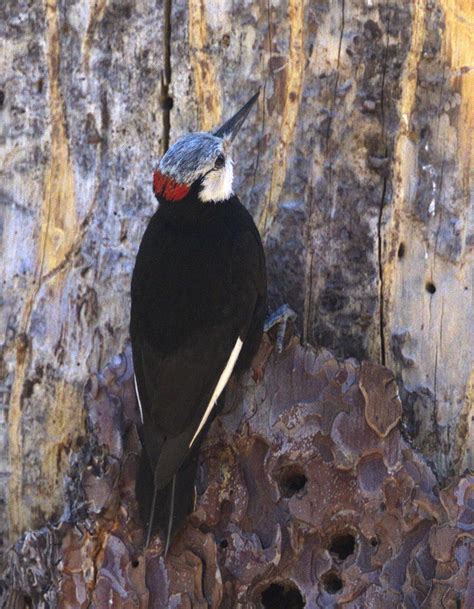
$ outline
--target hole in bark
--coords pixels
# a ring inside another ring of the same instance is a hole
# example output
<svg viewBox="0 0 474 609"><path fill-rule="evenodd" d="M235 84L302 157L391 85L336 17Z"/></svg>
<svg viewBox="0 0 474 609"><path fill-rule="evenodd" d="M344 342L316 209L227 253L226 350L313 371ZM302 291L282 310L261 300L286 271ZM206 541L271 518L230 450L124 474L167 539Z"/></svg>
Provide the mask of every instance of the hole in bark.
<svg viewBox="0 0 474 609"><path fill-rule="evenodd" d="M400 243L398 250L398 258L401 259L404 257L405 253L405 245L402 241L402 243Z"/></svg>
<svg viewBox="0 0 474 609"><path fill-rule="evenodd" d="M263 609L301 609L306 605L299 590L293 582L283 582L281 583L273 583L261 593L261 601Z"/></svg>
<svg viewBox="0 0 474 609"><path fill-rule="evenodd" d="M33 607L33 603L31 598L23 594L19 593L17 594L13 593L14 603L13 601L13 606L17 607L24 607L24 609L32 609ZM22 599L23 603L21 602L20 598Z"/></svg>
<svg viewBox="0 0 474 609"><path fill-rule="evenodd" d="M4 91L2 90L0 90L0 109L2 109L4 105L5 95Z"/></svg>
<svg viewBox="0 0 474 609"><path fill-rule="evenodd" d="M307 482L307 478L302 468L294 465L283 468L278 475L278 483L282 497L290 498L300 491L303 490Z"/></svg>
<svg viewBox="0 0 474 609"><path fill-rule="evenodd" d="M164 110L170 111L173 107L174 101L172 97L170 96L165 96L160 100L161 102L161 108Z"/></svg>
<svg viewBox="0 0 474 609"><path fill-rule="evenodd" d="M233 503L226 499L224 499L221 504L221 513L223 518L228 518L232 514L233 508Z"/></svg>
<svg viewBox="0 0 474 609"><path fill-rule="evenodd" d="M139 565L139 560L135 559L131 561L131 564L132 568L137 568Z"/></svg>
<svg viewBox="0 0 474 609"><path fill-rule="evenodd" d="M334 536L329 547L329 552L334 555L340 560L345 560L349 556L353 554L355 549L355 537L350 533L343 533Z"/></svg>
<svg viewBox="0 0 474 609"><path fill-rule="evenodd" d="M329 594L336 594L341 591L343 587L343 583L340 577L334 572L329 572L324 574L322 578L322 582L325 589Z"/></svg>
<svg viewBox="0 0 474 609"><path fill-rule="evenodd" d="M222 45L227 48L228 47L230 46L230 35L228 34L224 34L222 37Z"/></svg>
<svg viewBox="0 0 474 609"><path fill-rule="evenodd" d="M220 547L221 549L225 549L227 548L229 544L227 540L225 539L223 539L220 543Z"/></svg>
<svg viewBox="0 0 474 609"><path fill-rule="evenodd" d="M425 287L428 293L433 294L436 292L436 288L435 285L431 282L427 282Z"/></svg>
<svg viewBox="0 0 474 609"><path fill-rule="evenodd" d="M377 547L379 542L378 543L378 539L376 537L372 537L370 540L370 543L372 547Z"/></svg>

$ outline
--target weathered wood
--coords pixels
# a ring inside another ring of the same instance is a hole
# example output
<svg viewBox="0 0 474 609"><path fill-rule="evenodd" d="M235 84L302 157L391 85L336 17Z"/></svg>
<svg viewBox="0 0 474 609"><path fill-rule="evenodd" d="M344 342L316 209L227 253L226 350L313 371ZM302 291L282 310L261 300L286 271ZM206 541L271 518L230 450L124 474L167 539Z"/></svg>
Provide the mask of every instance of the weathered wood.
<svg viewBox="0 0 474 609"><path fill-rule="evenodd" d="M10 552L6 599L26 597L35 608L149 609L295 609L338 606L383 609L422 606L427 609L443 607L471 607L474 602L474 578L472 529L474 476L465 476L440 494L433 471L399 434L400 405L393 393L394 379L386 368L364 362L361 368L355 360L339 362L328 352L302 348L295 339L282 355L271 356L263 382L257 386L249 379L234 387L227 400L225 415L216 420L201 452L195 510L164 558L162 540L155 538L145 553L134 493L134 481L140 449L140 417L134 394L130 352L115 359L105 372L87 383L86 396L89 432L85 443L75 457L67 485L67 508L61 521L27 534ZM397 412L388 429L374 429L369 423L374 401L384 422Z"/></svg>
<svg viewBox="0 0 474 609"><path fill-rule="evenodd" d="M473 407L474 403L474 300L473 296L474 240L473 192L474 138L474 6L468 2L445 0L438 6L417 1L413 16L411 48L407 60L399 109L401 121L394 152L392 171L393 194L384 225L383 285L387 363L399 376L409 429L417 445L433 459L441 475L448 475L474 465Z"/></svg>
<svg viewBox="0 0 474 609"><path fill-rule="evenodd" d="M272 306L287 302L298 312L303 338L345 357L369 358L392 367L399 382L407 425L418 446L433 459L442 477L472 466L473 336L473 220L469 215L472 187L474 105L473 10L470 0L320 0L280 0L230 3L222 0L172 0L169 66L163 48L164 6L149 0L51 0L29 4L21 0L0 5L2 35L1 70L2 163L1 220L2 283L0 393L2 401L1 493L8 491L8 518L4 517L6 496L1 495L0 524L5 542L62 510L62 477L85 429L80 399L85 378L121 349L128 334L128 293L133 260L142 232L155 207L150 178L163 144L162 105L169 107L168 93L175 103L170 111L171 141L189 129L213 127L262 85L259 109L246 124L235 151L237 189L260 225L268 254Z"/></svg>
<svg viewBox="0 0 474 609"><path fill-rule="evenodd" d="M73 4L49 1L42 3L7 2L1 5L4 42L1 56L4 99L2 117L5 122L2 179L2 313L2 380L5 418L8 423L8 453L2 447L2 493L8 484L8 520L12 539L26 528L40 526L44 519L62 509L62 478L71 452L84 431L84 416L80 404L84 384L91 371L99 368L121 349L128 332L129 283L139 239L155 206L149 186L151 169L159 156L162 131L160 93L162 9L158 3L133 4L101 0ZM3 510L0 522L6 523Z"/></svg>

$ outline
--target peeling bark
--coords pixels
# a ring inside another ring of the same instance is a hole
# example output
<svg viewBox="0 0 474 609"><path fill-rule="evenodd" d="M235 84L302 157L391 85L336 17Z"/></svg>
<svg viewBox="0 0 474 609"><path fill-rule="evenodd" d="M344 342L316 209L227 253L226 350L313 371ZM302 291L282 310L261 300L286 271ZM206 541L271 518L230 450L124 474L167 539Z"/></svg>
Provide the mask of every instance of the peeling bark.
<svg viewBox="0 0 474 609"><path fill-rule="evenodd" d="M195 509L164 559L162 539L155 538L145 552L134 493L134 481L140 450L140 417L135 398L130 352L115 358L102 374L91 379L86 388L88 435L83 447L75 454L66 487L67 508L60 521L25 535L10 552L3 599L24 599L37 609L52 607L75 609L96 608L238 608L371 607L387 609L405 606L430 608L445 607L471 607L474 601L472 553L474 549L472 533L474 478L466 474L440 493L433 471L400 435L401 408L391 372L377 364L337 361L329 352L303 348L295 338L281 356L271 355L264 382L256 386L248 377L243 385L233 385L227 397L225 414L216 420L201 452Z"/></svg>

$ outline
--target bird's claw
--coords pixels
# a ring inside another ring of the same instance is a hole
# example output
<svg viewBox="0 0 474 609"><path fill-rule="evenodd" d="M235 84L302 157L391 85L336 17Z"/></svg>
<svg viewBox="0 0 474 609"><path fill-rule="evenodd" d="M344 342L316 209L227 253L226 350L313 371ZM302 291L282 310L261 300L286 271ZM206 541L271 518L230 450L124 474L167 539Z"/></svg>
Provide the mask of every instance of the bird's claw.
<svg viewBox="0 0 474 609"><path fill-rule="evenodd" d="M295 312L286 304L280 307L265 320L263 338L257 353L254 358L251 367L253 380L258 384L263 379L265 371L266 365L274 348L279 354L283 351L287 334L288 324L289 321L294 322L297 316Z"/></svg>
<svg viewBox="0 0 474 609"><path fill-rule="evenodd" d="M276 326L278 326L275 341L275 345L277 353L281 353L283 350L288 321L295 322L297 315L288 304L284 304L277 309L274 313L270 314L265 321L264 328L264 332L268 333Z"/></svg>

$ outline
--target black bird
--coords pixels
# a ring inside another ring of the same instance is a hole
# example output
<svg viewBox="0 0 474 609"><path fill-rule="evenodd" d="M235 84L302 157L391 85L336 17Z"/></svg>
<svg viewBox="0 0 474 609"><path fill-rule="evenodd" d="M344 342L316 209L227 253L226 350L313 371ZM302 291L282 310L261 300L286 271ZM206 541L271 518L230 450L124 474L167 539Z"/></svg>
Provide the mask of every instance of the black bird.
<svg viewBox="0 0 474 609"><path fill-rule="evenodd" d="M198 449L207 430L222 405L222 393L231 375L247 370L260 344L267 307L265 259L260 236L252 218L233 191L233 163L231 157L231 144L258 96L258 92L229 120L213 133L203 132L182 136L163 156L153 177L153 188L160 205L144 233L137 257L132 280L130 329L135 373L135 385L143 423L143 448L136 483L136 493L148 545L151 535L158 531L167 551L172 536L193 508Z"/></svg>

